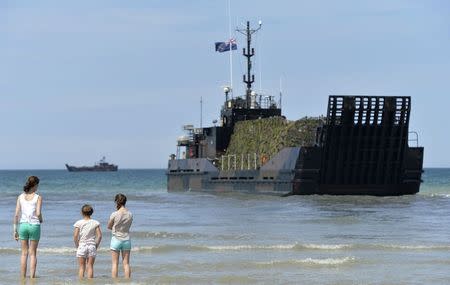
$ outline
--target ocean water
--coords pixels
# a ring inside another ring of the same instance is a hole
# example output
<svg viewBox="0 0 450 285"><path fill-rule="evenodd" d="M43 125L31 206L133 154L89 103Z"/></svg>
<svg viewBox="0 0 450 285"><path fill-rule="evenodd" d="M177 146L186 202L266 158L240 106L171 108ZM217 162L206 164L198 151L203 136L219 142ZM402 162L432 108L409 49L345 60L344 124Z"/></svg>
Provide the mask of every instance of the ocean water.
<svg viewBox="0 0 450 285"><path fill-rule="evenodd" d="M71 173L62 170L0 171L0 253L1 257L0 284L240 284L450 284L450 169L426 169L420 194L400 197L338 196L295 196L283 198L274 196L260 196L232 193L218 194L196 193L167 193L164 170L120 170L115 173ZM38 254L37 280L21 281L19 277L20 246L12 237L12 222L16 198L22 191L22 186L28 175L38 175L41 180L39 191L43 198L43 212L44 220ZM114 197L120 191L128 196L128 208L135 214L132 229L132 278L130 282L123 280L115 281L110 278L109 232L106 228L107 219L114 208ZM80 208L85 202L94 206L93 218L102 222L103 239L95 265L95 280L80 282L77 278L77 265L72 237L74 222L80 218Z"/></svg>

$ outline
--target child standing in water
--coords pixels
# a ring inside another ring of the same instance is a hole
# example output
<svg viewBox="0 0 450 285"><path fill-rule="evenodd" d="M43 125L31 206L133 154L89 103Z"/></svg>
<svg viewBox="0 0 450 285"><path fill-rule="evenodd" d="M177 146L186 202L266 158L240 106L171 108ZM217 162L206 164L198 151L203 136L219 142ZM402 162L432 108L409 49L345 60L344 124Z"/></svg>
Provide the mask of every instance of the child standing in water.
<svg viewBox="0 0 450 285"><path fill-rule="evenodd" d="M108 229L112 230L112 235L110 247L112 256L112 269L111 274L113 279L118 277L118 266L120 253L122 253L122 260L125 278L130 278L131 274L131 269L129 263L131 247L131 243L129 234L129 230L131 226L133 219L133 215L125 206L127 199L125 195L119 193L115 197L116 208L117 210L111 214L107 227Z"/></svg>
<svg viewBox="0 0 450 285"><path fill-rule="evenodd" d="M97 250L102 238L102 233L100 227L100 223L90 217L94 213L93 209L90 205L86 204L81 208L82 219L78 221L74 224L74 235L73 235L75 246L77 247L77 251L76 255L78 259L79 267L79 279L84 278L85 271L87 271L87 278L94 278L94 273L93 266L95 261Z"/></svg>
<svg viewBox="0 0 450 285"><path fill-rule="evenodd" d="M35 278L35 276L37 261L36 253L40 237L40 225L42 222L41 207L42 209L42 198L36 193L39 182L39 178L35 176L30 176L27 181L24 187L23 186L24 193L18 196L13 224L14 238L16 241L20 239L21 243L21 276L26 278L28 256L30 256L30 278ZM18 227L17 225L19 222L19 213L20 215L20 223Z"/></svg>

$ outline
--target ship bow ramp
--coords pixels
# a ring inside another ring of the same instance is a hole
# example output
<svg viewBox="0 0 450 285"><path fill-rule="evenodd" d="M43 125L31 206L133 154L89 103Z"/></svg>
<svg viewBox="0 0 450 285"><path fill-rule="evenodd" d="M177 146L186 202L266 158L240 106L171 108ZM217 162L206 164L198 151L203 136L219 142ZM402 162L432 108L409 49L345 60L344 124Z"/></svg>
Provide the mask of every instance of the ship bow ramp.
<svg viewBox="0 0 450 285"><path fill-rule="evenodd" d="M293 193L298 194L370 195L383 196L414 194L418 192L420 187L423 161L423 147L409 147L409 123L411 104L411 97L363 96L329 96L326 122L318 134L317 146L303 148L298 158L293 186Z"/></svg>

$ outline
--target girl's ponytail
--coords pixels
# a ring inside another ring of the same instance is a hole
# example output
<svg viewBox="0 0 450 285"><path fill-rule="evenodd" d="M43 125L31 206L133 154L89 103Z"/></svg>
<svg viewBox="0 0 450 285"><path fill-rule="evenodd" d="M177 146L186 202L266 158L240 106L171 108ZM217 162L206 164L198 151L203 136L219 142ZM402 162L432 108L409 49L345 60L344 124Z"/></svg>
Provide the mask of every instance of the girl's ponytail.
<svg viewBox="0 0 450 285"><path fill-rule="evenodd" d="M36 176L32 176L28 177L27 181L23 188L24 192L27 193L34 187L39 184L39 178Z"/></svg>
<svg viewBox="0 0 450 285"><path fill-rule="evenodd" d="M118 210L126 204L127 200L126 196L123 194L120 193L115 196L116 207L117 209Z"/></svg>

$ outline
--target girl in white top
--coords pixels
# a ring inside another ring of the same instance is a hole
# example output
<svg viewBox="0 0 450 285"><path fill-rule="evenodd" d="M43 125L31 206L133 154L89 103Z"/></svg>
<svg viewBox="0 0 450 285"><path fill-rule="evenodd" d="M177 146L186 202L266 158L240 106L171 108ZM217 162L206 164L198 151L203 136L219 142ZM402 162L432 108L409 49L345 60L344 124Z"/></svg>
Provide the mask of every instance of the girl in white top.
<svg viewBox="0 0 450 285"><path fill-rule="evenodd" d="M77 251L76 255L78 260L79 266L79 272L78 274L80 279L84 278L85 271L87 271L87 278L94 278L94 271L93 267L97 253L97 249L100 243L102 238L102 234L99 222L90 218L94 211L91 205L86 204L81 208L81 212L83 219L77 221L74 225L74 235L73 235L75 246L77 247Z"/></svg>
<svg viewBox="0 0 450 285"><path fill-rule="evenodd" d="M113 212L110 217L107 227L108 229L112 230L112 235L110 247L112 256L112 267L111 274L112 278L118 278L118 266L120 253L122 253L122 260L125 278L130 278L131 274L131 269L129 263L131 247L131 242L129 234L129 230L131 226L133 219L133 215L125 206L127 199L125 195L120 193L115 196L116 207L117 211Z"/></svg>
<svg viewBox="0 0 450 285"><path fill-rule="evenodd" d="M21 276L26 278L28 256L30 256L30 278L35 278L37 260L36 255L38 245L40 238L40 225L42 222L41 207L42 209L42 197L36 193L39 182L39 178L35 176L30 176L27 181L23 189L25 193L18 196L13 224L14 238L17 242L20 238L21 244ZM18 227L19 220L20 222Z"/></svg>

